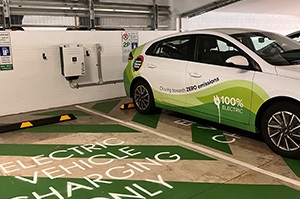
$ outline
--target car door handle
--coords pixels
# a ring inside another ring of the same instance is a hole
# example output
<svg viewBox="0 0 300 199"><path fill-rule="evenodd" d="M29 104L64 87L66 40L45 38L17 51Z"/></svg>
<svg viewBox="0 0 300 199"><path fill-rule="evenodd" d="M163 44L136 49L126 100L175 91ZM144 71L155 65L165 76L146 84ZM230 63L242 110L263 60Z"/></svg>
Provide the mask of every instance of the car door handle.
<svg viewBox="0 0 300 199"><path fill-rule="evenodd" d="M150 68L156 68L157 66L153 64L147 64L147 67Z"/></svg>
<svg viewBox="0 0 300 199"><path fill-rule="evenodd" d="M203 76L199 74L200 73L190 72L189 75L194 78L200 78Z"/></svg>

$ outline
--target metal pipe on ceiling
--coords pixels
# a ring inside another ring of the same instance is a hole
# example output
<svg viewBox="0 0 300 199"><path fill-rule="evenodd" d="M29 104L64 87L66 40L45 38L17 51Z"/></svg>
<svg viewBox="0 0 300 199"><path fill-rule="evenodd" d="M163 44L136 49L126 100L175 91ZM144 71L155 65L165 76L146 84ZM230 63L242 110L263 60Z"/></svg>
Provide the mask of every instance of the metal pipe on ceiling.
<svg viewBox="0 0 300 199"><path fill-rule="evenodd" d="M213 10L229 5L243 0L218 0L220 1L215 1L206 5L203 6L187 12L181 14L180 17L183 18L189 18L197 16Z"/></svg>
<svg viewBox="0 0 300 199"><path fill-rule="evenodd" d="M89 21L90 21L89 25L90 23L89 27L90 29L94 29L95 27L95 15L94 4L94 0L89 0Z"/></svg>
<svg viewBox="0 0 300 199"><path fill-rule="evenodd" d="M1 2L8 1L10 19L13 19L10 26L38 27L40 24L40 27L69 27L69 23L61 24L58 20L58 24L45 24L49 21L47 19L44 24L41 23L37 24L28 20L35 20L35 17L64 17L66 18L71 17L76 20L79 18L79 23L72 23L82 27L84 26L90 29L100 25L100 17L101 19L101 26L108 26L110 22L108 19L119 21L116 25L123 28L128 27L132 28L139 27L150 29L169 29L166 26L167 22L170 18L171 11L169 10L169 6L165 5L159 5L156 0L153 0L153 4L147 4L143 3L139 4L135 3L105 2L97 0L49 0L45 1L41 0L4 0ZM134 20L138 20L138 24L133 24ZM80 23L84 18L85 24ZM4 8L2 3L0 7ZM106 21L106 23L102 23L102 21ZM24 15L26 20L23 20Z"/></svg>
<svg viewBox="0 0 300 199"><path fill-rule="evenodd" d="M11 25L10 10L10 6L9 8L10 3L9 0L4 0L2 1L3 11L3 25L4 29L10 29Z"/></svg>

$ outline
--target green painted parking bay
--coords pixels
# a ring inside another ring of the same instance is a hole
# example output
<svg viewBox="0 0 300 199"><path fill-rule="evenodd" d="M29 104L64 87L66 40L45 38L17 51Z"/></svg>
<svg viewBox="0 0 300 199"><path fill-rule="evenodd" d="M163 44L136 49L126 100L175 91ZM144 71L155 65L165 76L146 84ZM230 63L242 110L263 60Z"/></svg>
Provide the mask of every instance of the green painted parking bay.
<svg viewBox="0 0 300 199"><path fill-rule="evenodd" d="M300 160L294 160L280 157L274 154L263 142L246 137L239 133L213 127L203 121L196 121L162 110L158 114L146 116L138 114L134 109L120 110L118 105L129 102L127 98L108 101L92 103L71 107L24 114L24 120L35 118L37 116L54 116L68 112L76 115L77 119L73 121L36 127L0 134L0 166L1 174L0 179L1 189L0 198L20 199L33 198L53 199L72 198L132 199L137 198L204 199L246 199L285 198L298 199L300 195L300 180L299 176ZM15 116L0 117L0 123L14 123Z"/></svg>
<svg viewBox="0 0 300 199"><path fill-rule="evenodd" d="M51 180L44 178L40 178L37 182L26 183L25 181L10 177L0 177L1 184L4 184L2 195L3 198L82 198L97 198L102 199L113 198L117 199L122 198L164 198L181 199L185 198L194 199L198 199L202 198L209 199L238 199L243 198L247 199L260 198L288 198L295 199L299 196L300 192L284 186L272 185L243 185L208 183L174 182L164 181L161 175L156 177L156 178L132 181L120 180L114 180L102 179L101 181L97 182L91 178L77 179L61 179ZM22 189L18 189L17 187L22 187ZM35 187L41 187L38 189Z"/></svg>

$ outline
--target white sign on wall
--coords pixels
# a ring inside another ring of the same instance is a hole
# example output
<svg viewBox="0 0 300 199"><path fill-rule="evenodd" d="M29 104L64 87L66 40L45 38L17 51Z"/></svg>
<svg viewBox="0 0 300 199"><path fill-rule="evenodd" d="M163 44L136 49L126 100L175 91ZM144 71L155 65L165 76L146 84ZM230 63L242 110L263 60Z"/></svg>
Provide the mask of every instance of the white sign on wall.
<svg viewBox="0 0 300 199"><path fill-rule="evenodd" d="M13 70L12 56L11 49L10 33L6 32L2 32L4 33L0 33L0 69L1 71L8 70Z"/></svg>
<svg viewBox="0 0 300 199"><path fill-rule="evenodd" d="M122 46L123 62L127 62L129 53L135 48L138 47L138 32L122 32Z"/></svg>

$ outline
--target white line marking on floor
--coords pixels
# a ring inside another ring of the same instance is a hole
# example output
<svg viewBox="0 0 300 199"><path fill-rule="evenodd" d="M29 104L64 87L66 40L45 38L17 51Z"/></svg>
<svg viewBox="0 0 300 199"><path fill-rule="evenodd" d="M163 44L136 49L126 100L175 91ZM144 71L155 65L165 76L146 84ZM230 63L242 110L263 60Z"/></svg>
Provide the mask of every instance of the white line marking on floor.
<svg viewBox="0 0 300 199"><path fill-rule="evenodd" d="M75 107L85 111L108 119L127 126L144 131L169 140L188 147L202 152L217 158L222 159L235 164L238 165L242 166L249 169L280 180L297 186L300 187L300 181L295 180L275 173L268 171L252 165L222 154L217 152L215 152L205 148L198 145L191 144L187 142L168 136L155 131L146 127L140 126L133 123L124 121L104 114L97 112L81 106L77 105Z"/></svg>

